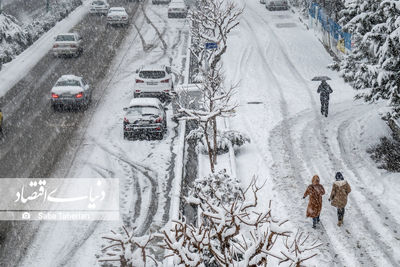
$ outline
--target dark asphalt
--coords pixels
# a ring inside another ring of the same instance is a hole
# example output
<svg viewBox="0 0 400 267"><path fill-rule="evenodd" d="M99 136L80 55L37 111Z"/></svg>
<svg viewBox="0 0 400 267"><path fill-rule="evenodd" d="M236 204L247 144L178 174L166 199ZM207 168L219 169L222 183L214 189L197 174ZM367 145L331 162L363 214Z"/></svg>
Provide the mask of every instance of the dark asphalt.
<svg viewBox="0 0 400 267"><path fill-rule="evenodd" d="M52 172L53 167L66 151L68 146L68 142L79 128L83 117L93 113L94 106L90 106L87 111L77 111L55 112L50 107L50 91L55 82L63 74L73 74L85 77L93 89L93 98L98 98L98 87L106 75L116 51L126 35L127 29L118 27L106 27L105 17L88 15L72 30L79 32L83 38L84 48L83 54L77 58L55 58L49 53L15 86L4 96L0 98L0 103L4 116L4 135L0 140L0 178L9 177L48 177ZM0 266L17 266L20 261L38 226L38 222L4 221L0 223ZM110 6L123 5L132 18L138 6L136 2L130 3L123 0L109 0Z"/></svg>

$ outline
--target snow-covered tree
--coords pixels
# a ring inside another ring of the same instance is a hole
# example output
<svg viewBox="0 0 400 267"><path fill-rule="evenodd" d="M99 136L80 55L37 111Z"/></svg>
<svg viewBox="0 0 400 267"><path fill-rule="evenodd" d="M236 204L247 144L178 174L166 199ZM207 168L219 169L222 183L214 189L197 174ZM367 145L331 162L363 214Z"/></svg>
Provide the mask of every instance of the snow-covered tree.
<svg viewBox="0 0 400 267"><path fill-rule="evenodd" d="M393 107L392 115L396 118L400 116L399 78L400 60L398 49L400 42L400 1L385 0L383 1L357 1L350 6L351 10L347 11L342 20L346 23L343 30L349 30L353 36L354 46L351 53L341 62L339 66L341 73L347 81L350 81L354 88L362 91L357 97L363 98L368 102L374 102L380 99L387 100Z"/></svg>
<svg viewBox="0 0 400 267"><path fill-rule="evenodd" d="M231 100L235 92L235 88L231 86L227 90L223 84L223 79L220 67L214 69L210 69L207 73L203 83L198 85L198 88L201 93L201 99L198 99L196 106L191 101L187 101L188 95L186 91L178 95L176 103L179 105L178 111L181 115L180 120L193 120L198 122L203 134L209 158L211 172L215 172L215 165L217 161L218 147L217 132L218 134L217 123L217 117L228 117L234 115L237 104Z"/></svg>
<svg viewBox="0 0 400 267"><path fill-rule="evenodd" d="M198 86L201 93L201 98L199 105L195 108L190 108L185 105L183 101L178 101L179 109L177 111L185 115L181 119L198 121L203 131L205 141L209 157L211 171L214 172L217 159L218 146L217 135L218 131L217 124L217 118L222 117L231 116L235 111L238 104L231 102L235 86L225 87L224 77L222 71L222 65L221 60L222 56L227 50L227 43L229 34L239 23L238 19L243 10L237 7L235 2L228 0L199 0L189 13L189 17L191 25L192 53L199 65L198 69L201 76L201 84ZM211 49L207 49L206 43L215 43L218 47Z"/></svg>
<svg viewBox="0 0 400 267"><path fill-rule="evenodd" d="M298 266L311 257L315 256L314 249L322 244L308 240L308 236L301 234L292 237L292 232L285 226L286 220L281 220L272 215L271 202L268 209L261 211L257 210L258 202L258 193L261 187L257 186L254 178L248 188L240 192L237 198L231 201L223 200L219 194L214 194L216 188L209 190L199 190L196 195L187 198L187 202L199 206L201 222L196 226L187 222L184 217L174 223L170 231L164 231L164 246L171 254L174 259L174 266L267 266L272 258L281 263L286 262L291 266ZM282 242L285 250L275 246L276 242ZM208 183L208 187L215 186Z"/></svg>

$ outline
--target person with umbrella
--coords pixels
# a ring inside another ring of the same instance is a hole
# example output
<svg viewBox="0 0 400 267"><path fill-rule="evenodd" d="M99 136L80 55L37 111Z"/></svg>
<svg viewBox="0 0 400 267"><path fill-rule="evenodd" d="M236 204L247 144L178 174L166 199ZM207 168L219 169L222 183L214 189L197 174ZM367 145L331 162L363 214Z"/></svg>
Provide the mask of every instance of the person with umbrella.
<svg viewBox="0 0 400 267"><path fill-rule="evenodd" d="M330 94L334 92L333 91L329 85L326 81L326 80L330 80L330 78L326 76L318 76L320 77L315 77L311 80L316 81L321 81L321 83L318 88L316 92L320 94L321 108L321 114L325 116L326 118L328 115L329 102Z"/></svg>

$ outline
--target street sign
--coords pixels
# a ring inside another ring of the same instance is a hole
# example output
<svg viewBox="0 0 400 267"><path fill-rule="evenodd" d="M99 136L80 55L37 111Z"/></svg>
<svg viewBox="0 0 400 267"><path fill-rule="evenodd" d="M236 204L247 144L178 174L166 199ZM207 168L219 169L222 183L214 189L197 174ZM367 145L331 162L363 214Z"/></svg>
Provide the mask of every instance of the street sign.
<svg viewBox="0 0 400 267"><path fill-rule="evenodd" d="M217 43L210 42L205 44L206 49L217 49L218 47Z"/></svg>

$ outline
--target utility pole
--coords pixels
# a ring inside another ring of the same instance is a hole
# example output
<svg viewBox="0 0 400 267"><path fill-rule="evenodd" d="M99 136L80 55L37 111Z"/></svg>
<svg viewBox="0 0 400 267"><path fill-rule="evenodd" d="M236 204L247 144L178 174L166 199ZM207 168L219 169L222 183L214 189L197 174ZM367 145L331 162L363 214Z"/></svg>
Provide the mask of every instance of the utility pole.
<svg viewBox="0 0 400 267"><path fill-rule="evenodd" d="M50 5L49 1L51 0L46 0L46 12L49 12ZM0 0L0 1L1 1L2 0Z"/></svg>
<svg viewBox="0 0 400 267"><path fill-rule="evenodd" d="M0 0L0 15L2 12L2 0Z"/></svg>

